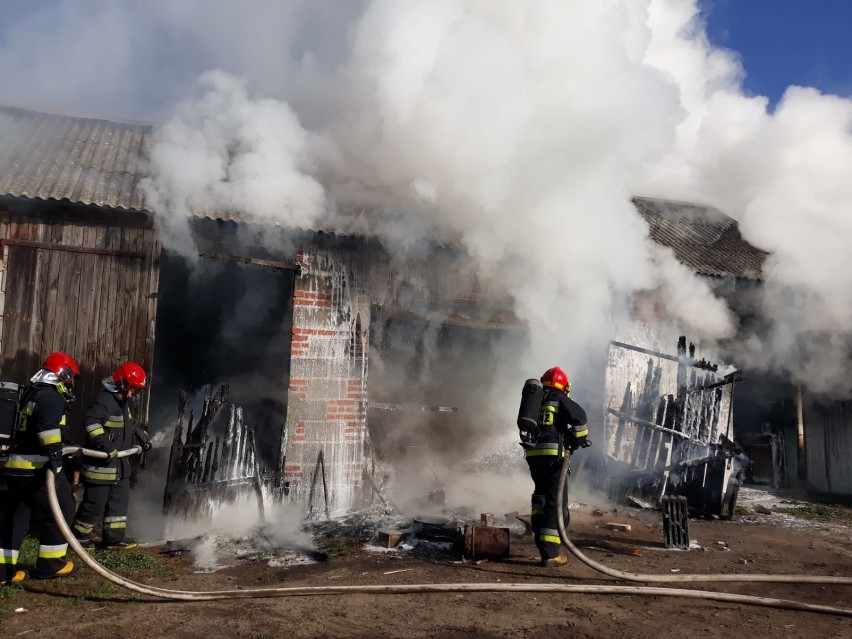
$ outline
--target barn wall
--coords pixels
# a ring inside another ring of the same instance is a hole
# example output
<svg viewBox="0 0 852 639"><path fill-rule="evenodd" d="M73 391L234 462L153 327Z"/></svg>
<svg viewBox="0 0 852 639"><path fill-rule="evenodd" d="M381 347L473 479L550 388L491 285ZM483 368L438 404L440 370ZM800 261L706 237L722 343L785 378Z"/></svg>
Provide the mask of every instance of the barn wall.
<svg viewBox="0 0 852 639"><path fill-rule="evenodd" d="M150 373L152 368L160 246L152 229L112 226L99 223L9 214L0 214L0 238L3 242L0 266L0 377L23 383L38 369L44 357L54 350L66 351L79 362L82 374L76 388L77 400L72 404L71 427L73 436L81 437L81 412L98 391L100 380L124 360L136 360ZM143 411L147 417L147 397L145 393Z"/></svg>
<svg viewBox="0 0 852 639"><path fill-rule="evenodd" d="M837 401L826 405L806 402L804 419L805 423L805 442L807 461L807 479L810 486L818 492L845 496L852 495L852 466L849 461L852 457L852 401Z"/></svg>

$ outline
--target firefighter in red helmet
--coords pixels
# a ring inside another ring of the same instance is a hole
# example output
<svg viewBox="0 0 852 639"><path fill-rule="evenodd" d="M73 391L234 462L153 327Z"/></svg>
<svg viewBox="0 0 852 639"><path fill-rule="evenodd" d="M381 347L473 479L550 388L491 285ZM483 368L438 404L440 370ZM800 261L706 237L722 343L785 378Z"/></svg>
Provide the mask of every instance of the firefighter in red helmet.
<svg viewBox="0 0 852 639"><path fill-rule="evenodd" d="M102 389L85 412L86 447L108 453L109 459L83 459L81 473L84 490L83 500L77 511L73 526L75 536L85 548L92 547L91 535L97 523L102 523L102 546L111 550L129 550L139 546L136 542L125 538L130 491L130 464L127 458L116 458L117 452L131 447L138 442L146 452L152 447L146 430L138 429L132 413L129 400L137 393L145 389L147 382L146 374L142 367L132 361L123 364L109 377L102 380Z"/></svg>
<svg viewBox="0 0 852 639"><path fill-rule="evenodd" d="M570 398L571 383L566 373L558 366L547 370L540 379L544 389L538 423L538 431L535 440L523 444L526 458L534 484L534 492L532 496L531 524L543 566L560 566L568 562L567 557L560 554L560 540L557 515L558 511L557 497L558 483L562 463L567 448L572 450L589 445L586 413L582 407Z"/></svg>
<svg viewBox="0 0 852 639"><path fill-rule="evenodd" d="M67 439L66 419L69 402L73 400L74 380L81 373L77 362L64 352L54 352L48 356L21 396L19 406L20 419L17 424L13 443L8 456L0 460L0 471L7 477L8 489L0 505L0 585L19 583L29 576L26 572L17 568L19 550L29 528L31 511L40 511L44 514L34 577L43 579L67 576L75 570L74 563L66 559L67 544L52 515L47 495L46 474L53 472L58 502L68 525L73 518L74 506L67 477L62 472L62 448Z"/></svg>

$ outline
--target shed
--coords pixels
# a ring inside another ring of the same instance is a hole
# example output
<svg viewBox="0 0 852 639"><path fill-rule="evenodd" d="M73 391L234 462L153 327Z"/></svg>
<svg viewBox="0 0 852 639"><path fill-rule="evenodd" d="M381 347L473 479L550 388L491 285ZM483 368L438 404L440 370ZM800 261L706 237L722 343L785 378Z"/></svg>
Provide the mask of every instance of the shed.
<svg viewBox="0 0 852 639"><path fill-rule="evenodd" d="M133 360L152 370L160 245L144 205L138 183L143 170L149 126L32 112L16 108L0 107L0 317L0 372L4 378L24 382L39 368L44 356L55 350L67 351L80 362L82 375L76 387L77 400L72 406L72 424L79 425L81 411L99 389L99 383L120 361Z"/></svg>
<svg viewBox="0 0 852 639"><path fill-rule="evenodd" d="M42 113L14 107L0 108L0 377L23 382L52 350L65 350L78 359L83 371L71 422L78 426L81 411L98 389L99 383L120 360L135 360L162 379L172 366L157 343L181 352L217 346L157 330L158 319L180 316L186 290L172 287L175 257L162 250L139 183L145 175L152 128L147 124ZM413 262L404 273L372 239L319 232L295 233L287 229L264 227L236 213L203 213L195 221L205 258L224 266L214 286L230 281L237 290L262 277L276 302L276 352L277 371L262 406L273 408L258 440L264 444L267 472L293 500L315 507L318 470L327 469L334 484L332 507L349 508L370 494L370 463L376 443L366 425L377 433L389 403L377 383L368 388L370 353L394 348L394 326L440 318L445 335L487 336L524 331L506 302L478 293L475 279L462 276L452 255L427 265ZM744 241L734 220L710 207L637 196L633 204L648 223L652 240L673 250L678 259L698 273L721 282L731 280L758 286L766 253ZM279 253L265 252L239 240L249 228L267 235L277 233L287 240ZM840 441L827 431L838 419L819 425L825 441ZM151 394L146 393L141 413L147 418ZM372 376L382 375L374 360ZM200 314L205 307L186 303ZM240 352L227 361L237 363Z"/></svg>

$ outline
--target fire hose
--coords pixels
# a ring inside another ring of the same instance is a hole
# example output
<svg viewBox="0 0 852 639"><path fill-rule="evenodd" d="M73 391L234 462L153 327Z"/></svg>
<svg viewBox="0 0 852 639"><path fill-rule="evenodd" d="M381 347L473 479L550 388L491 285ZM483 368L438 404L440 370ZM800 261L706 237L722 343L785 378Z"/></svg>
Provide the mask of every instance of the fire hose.
<svg viewBox="0 0 852 639"><path fill-rule="evenodd" d="M566 498L566 487L570 456L566 456L561 466L557 499L558 528L561 540L576 558L594 570L621 580L648 583L685 583L708 582L749 582L808 583L852 585L852 577L809 575L733 574L658 574L634 573L613 569L593 560L584 554L573 544L568 536L564 521L564 506Z"/></svg>
<svg viewBox="0 0 852 639"><path fill-rule="evenodd" d="M780 599L730 593L644 586L604 585L576 585L545 583L537 584L511 583L478 583L328 586L301 586L277 588L212 591L181 591L151 586L132 581L108 569L95 560L77 541L62 514L56 492L53 473L47 473L47 488L52 514L71 548L93 571L119 586L138 593L164 599L182 601L204 601L225 599L362 593L371 594L399 594L441 592L528 592L643 595L656 596L673 596L838 615L852 617L852 610ZM560 508L560 535L573 554L597 570L604 567L584 557L568 540ZM852 584L852 578L804 576L807 583L833 583ZM65 447L62 454L74 454L81 452L85 457L106 458L106 453L74 447ZM559 493L560 505L564 499L564 481L567 476L567 461L563 465ZM803 577L782 575L783 579L767 579L801 584ZM137 446L119 453L121 457L138 454L142 449ZM642 575L612 571L621 575L629 575L630 580L642 580ZM676 580L667 575L651 575L657 581ZM749 581L740 576L736 579L729 579L730 575L722 575L724 581ZM721 580L711 575L703 576L705 581Z"/></svg>

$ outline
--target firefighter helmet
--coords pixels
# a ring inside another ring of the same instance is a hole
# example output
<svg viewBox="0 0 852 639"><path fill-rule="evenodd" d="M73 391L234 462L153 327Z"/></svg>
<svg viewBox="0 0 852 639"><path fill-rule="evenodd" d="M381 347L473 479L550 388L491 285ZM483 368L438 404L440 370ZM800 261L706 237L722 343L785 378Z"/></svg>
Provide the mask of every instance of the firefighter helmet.
<svg viewBox="0 0 852 639"><path fill-rule="evenodd" d="M117 390L121 391L133 388L140 390L146 388L146 374L143 368L139 365L133 362L126 362L120 366L112 375L112 380L115 385Z"/></svg>
<svg viewBox="0 0 852 639"><path fill-rule="evenodd" d="M571 384L567 375L560 367L554 367L549 369L542 375L541 380L542 384L546 387L558 389L568 394L571 388Z"/></svg>
<svg viewBox="0 0 852 639"><path fill-rule="evenodd" d="M56 374L60 381L67 386L72 386L76 376L80 375L80 370L76 361L64 352L52 352L45 360L42 366L43 369Z"/></svg>

